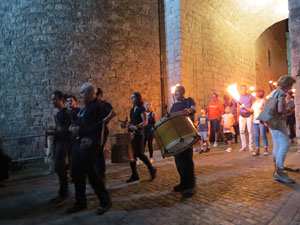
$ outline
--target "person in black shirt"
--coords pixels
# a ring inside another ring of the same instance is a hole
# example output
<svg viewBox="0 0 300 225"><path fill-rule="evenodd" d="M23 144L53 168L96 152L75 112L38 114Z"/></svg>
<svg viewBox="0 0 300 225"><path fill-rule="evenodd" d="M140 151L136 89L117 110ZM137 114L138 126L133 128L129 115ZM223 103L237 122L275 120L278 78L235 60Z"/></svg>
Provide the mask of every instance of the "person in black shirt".
<svg viewBox="0 0 300 225"><path fill-rule="evenodd" d="M84 99L85 105L80 111L77 116L76 126L72 126L68 129L76 136L76 142L72 150L72 176L75 186L75 197L76 201L75 205L67 210L67 213L74 213L84 209L87 207L86 198L86 173L93 188L100 202L99 206L96 211L96 214L101 215L111 208L112 204L109 194L105 187L104 181L101 177L100 166L100 161L98 155L100 145L99 140L102 132L103 120L105 113L102 104L96 99L96 88L90 83L84 83L81 88L81 97Z"/></svg>
<svg viewBox="0 0 300 225"><path fill-rule="evenodd" d="M174 187L173 190L176 192L181 192L183 198L187 198L192 197L194 193L195 183L194 169L193 154L193 150L194 149L190 148L176 155L175 156L175 162L178 172L180 176L180 184ZM185 115L190 117L193 122L195 113L196 113L195 104L194 100L191 98L184 98L185 90L183 86L177 86L175 90L175 97L177 101L171 108L171 113L182 111Z"/></svg>
<svg viewBox="0 0 300 225"><path fill-rule="evenodd" d="M155 179L156 175L156 168L153 167L149 160L144 154L143 147L144 149L144 128L147 124L148 122L145 108L144 108L141 94L137 92L135 92L131 95L131 99L133 106L131 110L130 115L129 132L134 135L133 136L132 145L134 153L134 158L138 157L141 161L142 160L144 164L146 164L150 172L151 178L151 180ZM136 160L130 162L130 166L132 171L132 175L131 176L127 181L127 183L139 180L139 178L136 166Z"/></svg>
<svg viewBox="0 0 300 225"><path fill-rule="evenodd" d="M148 117L148 122L147 126L144 127L145 138L144 145L144 149L146 145L148 142L148 147L150 159L150 162L153 163L153 137L152 130L151 130L154 126L155 122L156 124L157 118L156 114L153 110L152 107L152 103L150 102L146 102L146 104L145 104Z"/></svg>
<svg viewBox="0 0 300 225"><path fill-rule="evenodd" d="M101 164L101 176L104 177L105 175L105 165L104 148L108 138L109 134L108 124L113 117L115 117L116 114L111 105L111 104L104 100L103 95L102 89L101 88L97 88L97 91L96 96L98 100L101 104L103 108L105 113L104 114L103 124L104 130L100 138L100 143L99 156Z"/></svg>
<svg viewBox="0 0 300 225"><path fill-rule="evenodd" d="M71 118L72 124L75 124L76 122L78 112L79 114L80 109L81 108L77 107L77 98L73 95L68 95L66 101L66 107L67 105L68 112Z"/></svg>
<svg viewBox="0 0 300 225"><path fill-rule="evenodd" d="M58 109L58 111L54 117L55 122L55 126L54 130L50 129L46 129L46 136L53 134L54 137L53 142L53 146L54 168L57 174L59 179L59 191L58 196L50 200L50 203L55 204L63 204L67 200L68 194L68 181L66 160L67 154L71 145L70 133L68 129L71 124L71 119L64 104L64 94L60 91L54 91L52 95L52 100L54 107Z"/></svg>

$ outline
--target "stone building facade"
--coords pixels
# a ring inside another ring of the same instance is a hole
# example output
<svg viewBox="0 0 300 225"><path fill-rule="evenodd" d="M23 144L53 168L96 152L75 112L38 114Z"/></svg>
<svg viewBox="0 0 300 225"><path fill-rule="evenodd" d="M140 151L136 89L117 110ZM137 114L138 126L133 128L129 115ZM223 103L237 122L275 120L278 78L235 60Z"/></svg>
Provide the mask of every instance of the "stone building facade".
<svg viewBox="0 0 300 225"><path fill-rule="evenodd" d="M265 64L266 49L263 43L267 40L269 49L276 55L281 54L280 61L283 65L286 58L281 42L275 41L276 37L272 30L264 32L271 25L288 18L288 12L276 13L279 4L287 4L287 0L275 0L272 4L252 5L246 0L239 1L215 0L124 0L120 1L110 0L81 0L73 1L51 0L15 0L0 2L0 46L1 50L0 85L0 131L8 137L42 133L45 127L53 122L54 110L50 100L51 93L57 89L78 96L80 87L83 82L90 81L103 89L105 98L112 104L118 116L110 124L112 133L122 132L118 125L117 118L124 120L128 114L131 106L130 94L135 91L141 92L145 99L153 102L155 110L161 116L162 101L171 106L173 101L169 88L178 83L185 85L188 95L194 98L199 107L205 106L210 100L211 93L215 92L222 95L226 92L226 87L235 82L262 87L260 83L266 83L256 72L259 65L259 74L268 74L268 79L276 80L282 73L286 73L284 65L280 71L272 72ZM159 3L163 5L163 28L159 33ZM161 77L160 66L161 58L167 71ZM162 48L161 54L166 57L160 57L160 43ZM161 44L159 34L164 36ZM41 140L36 140L37 144L41 145Z"/></svg>

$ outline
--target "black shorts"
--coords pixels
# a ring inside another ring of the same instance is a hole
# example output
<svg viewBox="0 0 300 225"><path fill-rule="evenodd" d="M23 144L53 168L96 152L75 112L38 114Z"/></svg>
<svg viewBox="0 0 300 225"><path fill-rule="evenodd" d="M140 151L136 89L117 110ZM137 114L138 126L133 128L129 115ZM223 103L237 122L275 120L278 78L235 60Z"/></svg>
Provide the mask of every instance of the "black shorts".
<svg viewBox="0 0 300 225"><path fill-rule="evenodd" d="M218 119L214 119L210 120L211 126L211 130L212 128L215 132L219 132L220 122L220 120Z"/></svg>
<svg viewBox="0 0 300 225"><path fill-rule="evenodd" d="M231 141L233 138L233 134L231 133L225 133L226 139L227 141Z"/></svg>

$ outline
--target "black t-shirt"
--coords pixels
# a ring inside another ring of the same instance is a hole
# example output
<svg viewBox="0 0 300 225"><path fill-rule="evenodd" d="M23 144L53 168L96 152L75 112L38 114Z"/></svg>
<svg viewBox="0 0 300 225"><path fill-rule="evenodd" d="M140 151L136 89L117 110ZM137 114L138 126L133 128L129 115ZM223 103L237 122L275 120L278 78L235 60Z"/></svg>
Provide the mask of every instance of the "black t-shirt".
<svg viewBox="0 0 300 225"><path fill-rule="evenodd" d="M71 119L72 124L76 124L77 116L78 112L79 114L80 109L79 107L75 107L75 108L68 109L68 112Z"/></svg>
<svg viewBox="0 0 300 225"><path fill-rule="evenodd" d="M154 116L154 112L149 112L148 115L148 125L144 127L145 131L152 131L150 130L154 127L155 121Z"/></svg>
<svg viewBox="0 0 300 225"><path fill-rule="evenodd" d="M78 124L80 128L79 131L79 136L82 137L88 137L90 138L99 140L101 134L102 128L102 124L103 120L105 117L105 113L103 107L103 105L96 99L91 102L87 103L80 111L77 115Z"/></svg>
<svg viewBox="0 0 300 225"><path fill-rule="evenodd" d="M142 118L141 114L145 112L147 110L143 107L145 106L138 106L140 107L135 107L131 109L130 116L130 124L133 125L137 125L143 122L143 118Z"/></svg>
<svg viewBox="0 0 300 225"><path fill-rule="evenodd" d="M187 108L192 108L193 105L195 108L195 102L192 98L188 97L190 98L185 98L181 101L174 103L171 108L171 113L172 113L176 112L181 111ZM194 113L193 113L189 115L192 121L194 122Z"/></svg>
<svg viewBox="0 0 300 225"><path fill-rule="evenodd" d="M61 111L57 112L58 113L54 116L55 122L54 141L60 140L64 140L70 138L71 133L69 131L69 127L71 124L71 118L67 110L67 108L65 108Z"/></svg>

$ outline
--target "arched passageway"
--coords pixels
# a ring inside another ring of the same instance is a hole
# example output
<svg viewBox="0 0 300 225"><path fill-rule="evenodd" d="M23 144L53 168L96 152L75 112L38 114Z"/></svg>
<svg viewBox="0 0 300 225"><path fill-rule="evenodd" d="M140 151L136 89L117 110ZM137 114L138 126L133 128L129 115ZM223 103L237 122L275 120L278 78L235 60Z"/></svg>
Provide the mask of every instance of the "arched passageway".
<svg viewBox="0 0 300 225"><path fill-rule="evenodd" d="M257 84L255 56L255 41L267 28L280 21L288 18L288 0L262 0L258 1L250 0L182 0L183 1L165 1L167 65L168 72L167 76L169 88L177 83L182 83L187 88L187 94L195 98L198 105L202 107L206 105L210 99L211 93L215 92L219 94L223 94L229 84L235 82L253 85Z"/></svg>

